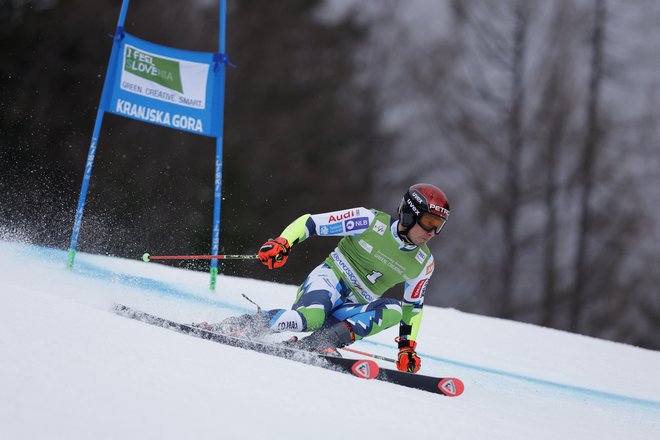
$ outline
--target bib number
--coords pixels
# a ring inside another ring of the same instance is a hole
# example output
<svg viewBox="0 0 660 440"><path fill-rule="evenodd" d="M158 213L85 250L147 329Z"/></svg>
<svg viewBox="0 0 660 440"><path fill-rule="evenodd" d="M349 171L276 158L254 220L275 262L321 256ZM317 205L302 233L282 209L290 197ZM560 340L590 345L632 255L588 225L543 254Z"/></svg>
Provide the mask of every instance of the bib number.
<svg viewBox="0 0 660 440"><path fill-rule="evenodd" d="M365 277L373 284L375 284L379 277L381 277L383 274L380 272L374 270Z"/></svg>

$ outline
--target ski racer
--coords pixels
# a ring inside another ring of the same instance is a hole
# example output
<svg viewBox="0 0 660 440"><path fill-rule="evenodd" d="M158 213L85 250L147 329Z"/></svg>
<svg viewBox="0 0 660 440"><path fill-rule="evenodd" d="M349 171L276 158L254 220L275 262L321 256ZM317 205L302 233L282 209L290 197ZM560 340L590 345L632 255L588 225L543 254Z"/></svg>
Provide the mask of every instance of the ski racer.
<svg viewBox="0 0 660 440"><path fill-rule="evenodd" d="M400 371L418 372L422 362L416 351L416 340L420 325L425 291L434 270L434 260L427 245L428 241L440 233L449 216L449 203L443 191L431 184L415 184L408 189L400 202L397 219L381 211L361 207L319 214L306 214L293 221L277 238L266 241L259 250L258 257L269 269L281 268L286 262L292 247L313 236L343 236L337 246L323 262L313 270L299 287L291 309L276 309L233 317L212 325L214 330L227 334L235 334L253 338L274 332L313 332L303 339L293 338L285 344L313 351L330 352L398 324L399 336L395 339L399 349L397 367ZM401 301L383 296L390 288L401 283L405 286Z"/></svg>

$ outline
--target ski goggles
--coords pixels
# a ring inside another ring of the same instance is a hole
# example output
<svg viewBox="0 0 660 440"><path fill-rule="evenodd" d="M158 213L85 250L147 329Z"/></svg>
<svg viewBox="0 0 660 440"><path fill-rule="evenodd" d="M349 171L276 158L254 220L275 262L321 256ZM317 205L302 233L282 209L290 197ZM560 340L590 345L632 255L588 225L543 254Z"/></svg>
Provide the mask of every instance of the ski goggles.
<svg viewBox="0 0 660 440"><path fill-rule="evenodd" d="M436 235L439 234L443 227L446 222L445 218L432 214L426 213L422 213L418 218L417 222L420 227L427 232L435 232Z"/></svg>

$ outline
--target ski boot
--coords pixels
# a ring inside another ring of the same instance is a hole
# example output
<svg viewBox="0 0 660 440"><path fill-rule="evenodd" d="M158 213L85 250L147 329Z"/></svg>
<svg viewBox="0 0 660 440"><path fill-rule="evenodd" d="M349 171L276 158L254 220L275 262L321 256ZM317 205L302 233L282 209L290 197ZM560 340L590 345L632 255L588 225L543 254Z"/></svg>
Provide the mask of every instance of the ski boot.
<svg viewBox="0 0 660 440"><path fill-rule="evenodd" d="M340 357L342 356L336 349L349 345L355 341L355 336L351 325L345 321L340 321L324 326L304 338L299 339L295 336L282 344L292 348Z"/></svg>

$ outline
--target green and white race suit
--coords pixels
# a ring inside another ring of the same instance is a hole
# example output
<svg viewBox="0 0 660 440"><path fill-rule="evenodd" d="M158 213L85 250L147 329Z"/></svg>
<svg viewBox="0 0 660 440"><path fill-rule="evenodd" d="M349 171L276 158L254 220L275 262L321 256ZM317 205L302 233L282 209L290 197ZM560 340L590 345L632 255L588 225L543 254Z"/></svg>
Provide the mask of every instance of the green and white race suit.
<svg viewBox="0 0 660 440"><path fill-rule="evenodd" d="M341 286L347 286L345 294L347 301L355 305L382 303L386 298L381 298L390 288L403 283L404 287L401 302L401 314L396 315L400 322L400 336L412 340L416 340L421 318L425 292L434 268L434 260L427 246L416 246L403 241L398 234L398 220L381 211L361 207L319 214L305 214L290 224L281 234L293 246L312 236L344 236L324 262L340 281ZM322 312L316 307L300 303L293 308L305 316L308 322L322 321L325 316L318 318ZM370 330L369 335L395 324L390 322ZM305 291L305 283L299 290L298 300ZM333 284L328 279L326 284ZM382 315L378 315L380 319L384 319Z"/></svg>

